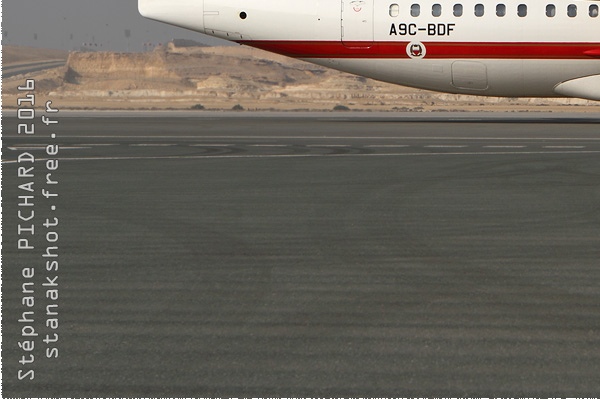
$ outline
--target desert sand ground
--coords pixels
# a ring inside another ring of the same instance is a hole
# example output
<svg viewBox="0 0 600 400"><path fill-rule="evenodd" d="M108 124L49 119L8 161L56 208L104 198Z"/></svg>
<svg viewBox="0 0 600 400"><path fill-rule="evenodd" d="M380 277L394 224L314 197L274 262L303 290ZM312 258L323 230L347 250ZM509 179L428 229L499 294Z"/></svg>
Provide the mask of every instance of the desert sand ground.
<svg viewBox="0 0 600 400"><path fill-rule="evenodd" d="M140 110L164 109L249 110L277 110L331 111L335 109L346 109L368 111L501 111L530 112L540 111L597 112L600 108L600 103L577 99L493 98L436 93L384 83L335 71L300 61L243 46L219 47L177 47L172 43L148 53L66 52L10 46L3 46L3 64L7 65L61 58L67 59L65 66L46 71L12 77L4 80L2 97L4 109L17 108L18 88L27 78L35 79L38 98L43 97L62 109L95 109Z"/></svg>

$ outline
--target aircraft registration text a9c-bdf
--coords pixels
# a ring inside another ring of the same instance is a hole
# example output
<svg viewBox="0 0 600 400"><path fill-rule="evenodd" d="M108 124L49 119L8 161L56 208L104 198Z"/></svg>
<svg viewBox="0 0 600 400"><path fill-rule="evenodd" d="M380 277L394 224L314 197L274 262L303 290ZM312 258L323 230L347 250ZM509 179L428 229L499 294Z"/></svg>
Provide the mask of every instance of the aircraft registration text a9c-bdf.
<svg viewBox="0 0 600 400"><path fill-rule="evenodd" d="M517 97L576 97L600 101L600 0L513 0L490 2L478 0L429 0L425 2L398 0L138 0L139 11L145 17L232 41L359 75L402 85L444 92L477 95Z"/></svg>

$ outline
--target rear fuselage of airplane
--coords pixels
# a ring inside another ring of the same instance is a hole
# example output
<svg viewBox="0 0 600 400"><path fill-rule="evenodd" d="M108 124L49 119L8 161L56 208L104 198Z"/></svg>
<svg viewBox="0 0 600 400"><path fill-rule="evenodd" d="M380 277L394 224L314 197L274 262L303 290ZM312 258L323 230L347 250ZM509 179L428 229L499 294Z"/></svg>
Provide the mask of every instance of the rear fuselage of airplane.
<svg viewBox="0 0 600 400"><path fill-rule="evenodd" d="M359 75L397 84L444 92L493 96L522 97L553 97L566 96L600 100L600 1L582 0L511 1L483 2L479 0L430 0L425 2L414 0L306 0L300 1L278 0L138 0L140 13L146 17L232 41Z"/></svg>

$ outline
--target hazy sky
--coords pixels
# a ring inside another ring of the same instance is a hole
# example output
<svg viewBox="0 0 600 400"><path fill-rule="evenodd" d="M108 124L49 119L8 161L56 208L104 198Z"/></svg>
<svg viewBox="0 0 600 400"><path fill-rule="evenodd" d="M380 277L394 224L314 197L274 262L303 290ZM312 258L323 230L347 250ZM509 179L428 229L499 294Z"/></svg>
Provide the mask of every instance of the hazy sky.
<svg viewBox="0 0 600 400"><path fill-rule="evenodd" d="M144 43L163 43L176 38L192 39L209 44L220 44L227 43L208 36L148 20L140 16L137 10L137 0L2 0L2 44L19 45L71 50L80 48L83 43L91 43L100 50L127 51L144 51ZM126 29L131 32L130 37L126 38Z"/></svg>

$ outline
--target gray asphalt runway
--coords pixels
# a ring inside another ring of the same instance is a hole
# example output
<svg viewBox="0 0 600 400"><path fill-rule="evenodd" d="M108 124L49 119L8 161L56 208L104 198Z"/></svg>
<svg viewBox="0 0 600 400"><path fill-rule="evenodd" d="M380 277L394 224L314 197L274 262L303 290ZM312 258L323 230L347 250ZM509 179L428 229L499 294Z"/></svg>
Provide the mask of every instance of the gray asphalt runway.
<svg viewBox="0 0 600 400"><path fill-rule="evenodd" d="M47 60L49 61L33 62L25 63L6 66L3 66L2 71L2 75L3 79L15 76L44 70L59 67L65 65L65 60Z"/></svg>
<svg viewBox="0 0 600 400"><path fill-rule="evenodd" d="M202 114L121 116L105 115L62 117L60 124L25 138L16 136L16 118L3 118L3 353L3 397L152 397L270 396L400 397L598 397L600 375L600 117L564 115L407 115L335 114L267 117L242 114ZM18 154L36 155L34 207L17 207L30 179L18 178ZM35 210L35 251L17 251L19 219L31 209ZM57 186L46 185L45 144L60 144ZM47 233L58 232L59 272L46 271ZM22 329L29 324L36 330L34 351L23 349ZM35 307L22 305L24 282L35 281ZM59 329L46 327L46 305L58 304ZM46 280L58 275L59 301L46 298ZM18 380L18 370L35 369L35 380ZM34 323L18 322L26 310L36 310ZM41 188L57 189L58 198L45 199ZM45 228L43 222L58 216L58 228ZM58 344L45 344L43 338L58 332ZM24 279L22 270L34 267L36 278ZM45 352L58 347L58 359L46 359ZM35 363L20 365L19 359L34 354Z"/></svg>

